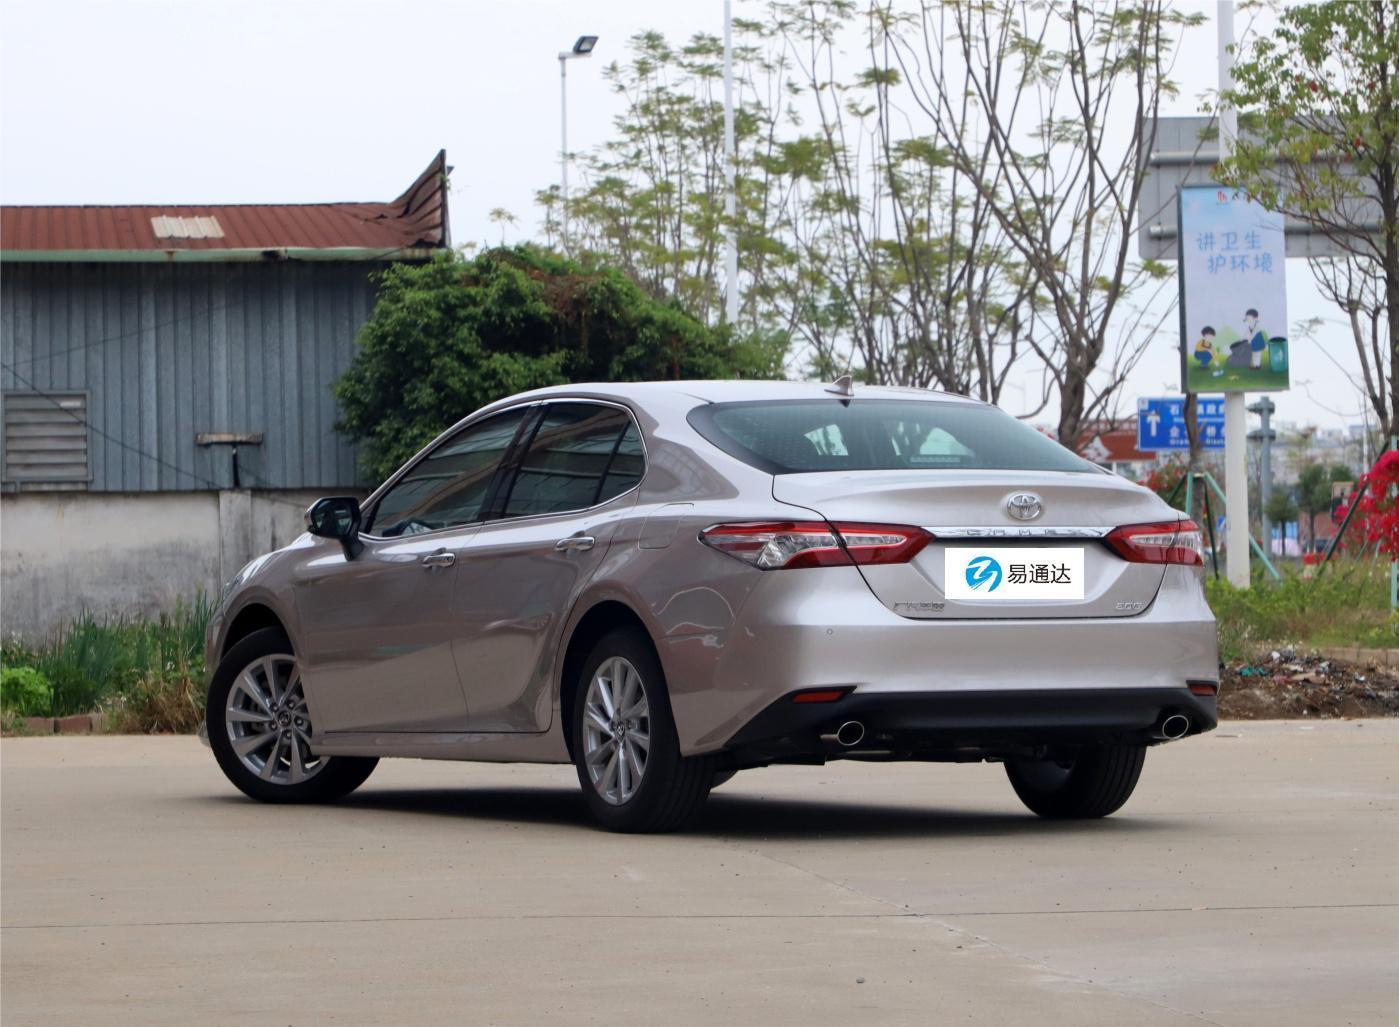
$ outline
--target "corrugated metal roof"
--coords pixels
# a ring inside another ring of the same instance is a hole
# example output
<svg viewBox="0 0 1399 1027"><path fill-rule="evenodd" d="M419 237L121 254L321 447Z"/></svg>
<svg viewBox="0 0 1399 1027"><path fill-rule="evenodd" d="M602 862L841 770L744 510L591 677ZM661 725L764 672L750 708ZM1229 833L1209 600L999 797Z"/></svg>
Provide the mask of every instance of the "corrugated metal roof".
<svg viewBox="0 0 1399 1027"><path fill-rule="evenodd" d="M0 206L0 256L7 260L207 260L282 257L383 258L449 246L446 151L442 151L403 194L390 202L252 205Z"/></svg>

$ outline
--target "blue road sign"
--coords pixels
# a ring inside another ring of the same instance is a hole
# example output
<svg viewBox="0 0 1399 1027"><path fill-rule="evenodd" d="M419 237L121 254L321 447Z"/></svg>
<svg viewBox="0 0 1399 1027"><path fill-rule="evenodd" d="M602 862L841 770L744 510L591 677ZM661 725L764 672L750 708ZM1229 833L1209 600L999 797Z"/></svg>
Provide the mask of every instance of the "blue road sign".
<svg viewBox="0 0 1399 1027"><path fill-rule="evenodd" d="M1189 444L1185 418L1185 397L1139 398L1137 417L1137 448L1142 451L1189 450ZM1202 447L1207 450L1223 450L1225 430L1224 398L1199 396L1197 407L1197 417Z"/></svg>

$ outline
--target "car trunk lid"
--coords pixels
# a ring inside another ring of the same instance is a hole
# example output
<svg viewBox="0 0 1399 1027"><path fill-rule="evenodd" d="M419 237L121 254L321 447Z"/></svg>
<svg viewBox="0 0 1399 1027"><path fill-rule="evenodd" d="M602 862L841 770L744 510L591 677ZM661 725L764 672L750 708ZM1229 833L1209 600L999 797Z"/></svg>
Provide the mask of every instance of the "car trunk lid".
<svg viewBox="0 0 1399 1027"><path fill-rule="evenodd" d="M879 600L901 616L924 619L1003 619L1109 617L1131 616L1148 608L1164 578L1164 565L1125 561L1101 540L1115 527L1178 518L1158 497L1116 476L1092 472L959 470L941 469L778 474L772 491L777 500L807 509L829 521L917 525L933 533L934 539L909 563L860 567L867 583Z"/></svg>

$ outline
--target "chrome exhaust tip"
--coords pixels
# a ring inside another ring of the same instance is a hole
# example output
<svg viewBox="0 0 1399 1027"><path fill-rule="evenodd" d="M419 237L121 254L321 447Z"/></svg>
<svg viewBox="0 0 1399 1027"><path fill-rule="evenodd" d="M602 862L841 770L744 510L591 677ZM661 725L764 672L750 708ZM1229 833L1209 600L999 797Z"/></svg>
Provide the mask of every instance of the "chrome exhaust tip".
<svg viewBox="0 0 1399 1027"><path fill-rule="evenodd" d="M1172 714L1162 720L1158 728L1158 736L1165 740L1177 740L1187 734L1191 726L1189 718L1181 714Z"/></svg>
<svg viewBox="0 0 1399 1027"><path fill-rule="evenodd" d="M857 721L849 721L842 724L835 733L835 739L837 743L847 748L856 745L863 740L865 733L864 725Z"/></svg>

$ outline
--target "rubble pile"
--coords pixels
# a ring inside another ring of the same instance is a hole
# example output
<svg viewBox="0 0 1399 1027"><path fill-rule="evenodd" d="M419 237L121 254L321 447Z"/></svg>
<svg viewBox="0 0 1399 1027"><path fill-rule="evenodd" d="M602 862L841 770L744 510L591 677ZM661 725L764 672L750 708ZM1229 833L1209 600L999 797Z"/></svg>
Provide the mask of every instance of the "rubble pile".
<svg viewBox="0 0 1399 1027"><path fill-rule="evenodd" d="M1328 718L1399 716L1399 675L1391 668L1346 662L1288 648L1260 652L1253 661L1238 661L1222 666L1219 711L1221 719L1279 719L1309 717Z"/></svg>

